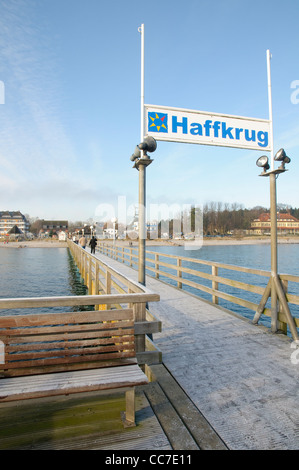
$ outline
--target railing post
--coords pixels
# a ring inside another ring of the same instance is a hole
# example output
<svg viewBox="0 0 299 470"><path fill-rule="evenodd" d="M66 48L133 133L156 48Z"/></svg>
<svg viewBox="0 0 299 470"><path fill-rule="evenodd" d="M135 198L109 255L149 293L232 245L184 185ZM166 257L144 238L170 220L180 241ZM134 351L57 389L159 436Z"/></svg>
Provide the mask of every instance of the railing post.
<svg viewBox="0 0 299 470"><path fill-rule="evenodd" d="M106 292L104 293L108 294L111 294L111 273L108 271L106 271Z"/></svg>
<svg viewBox="0 0 299 470"><path fill-rule="evenodd" d="M85 266L85 272L84 283L88 288L88 282L89 266L90 264L89 259L86 252L85 251L84 249Z"/></svg>
<svg viewBox="0 0 299 470"><path fill-rule="evenodd" d="M85 260L84 251L83 248L81 252L82 270L82 278L84 281L85 284L85 275L86 265Z"/></svg>
<svg viewBox="0 0 299 470"><path fill-rule="evenodd" d="M129 247L129 259L130 267L132 267L132 247L133 246Z"/></svg>
<svg viewBox="0 0 299 470"><path fill-rule="evenodd" d="M91 295L92 291L92 257L90 256L88 256L88 287L88 291Z"/></svg>
<svg viewBox="0 0 299 470"><path fill-rule="evenodd" d="M97 295L99 294L99 263L97 260L95 263L95 273L94 290L94 294Z"/></svg>
<svg viewBox="0 0 299 470"><path fill-rule="evenodd" d="M213 265L212 266L212 276L218 276L218 267ZM212 301L214 304L218 304L219 303L219 299L216 295L212 295ZM212 282L212 289L217 290L218 290L218 282L214 280Z"/></svg>
<svg viewBox="0 0 299 470"><path fill-rule="evenodd" d="M177 258L177 277L182 278L182 273L181 269L180 269L182 265L182 261L181 258ZM182 282L179 282L178 280L177 287L181 289L182 287Z"/></svg>
<svg viewBox="0 0 299 470"><path fill-rule="evenodd" d="M159 254L156 253L155 256L155 278L157 278L158 280L159 276Z"/></svg>
<svg viewBox="0 0 299 470"><path fill-rule="evenodd" d="M134 303L133 306L134 320L135 324L137 322L144 322L146 319L146 304L144 303ZM135 335L135 339L136 353L145 352L145 334L137 334L139 335Z"/></svg>

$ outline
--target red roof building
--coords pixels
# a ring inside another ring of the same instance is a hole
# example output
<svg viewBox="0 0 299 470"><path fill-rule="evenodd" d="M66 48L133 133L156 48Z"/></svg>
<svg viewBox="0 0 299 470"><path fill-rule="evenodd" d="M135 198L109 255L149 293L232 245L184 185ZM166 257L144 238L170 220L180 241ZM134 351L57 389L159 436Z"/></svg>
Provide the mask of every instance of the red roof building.
<svg viewBox="0 0 299 470"><path fill-rule="evenodd" d="M281 213L277 213L277 234L299 234L299 220L293 216L289 214ZM259 218L254 220L251 224L251 228L255 234L269 234L271 228L270 213L262 213Z"/></svg>

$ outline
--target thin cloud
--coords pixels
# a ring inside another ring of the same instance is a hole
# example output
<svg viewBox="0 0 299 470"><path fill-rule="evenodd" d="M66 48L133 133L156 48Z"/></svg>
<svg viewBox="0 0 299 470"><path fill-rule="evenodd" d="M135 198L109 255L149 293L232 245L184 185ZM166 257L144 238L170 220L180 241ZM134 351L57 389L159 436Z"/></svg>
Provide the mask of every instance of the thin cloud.
<svg viewBox="0 0 299 470"><path fill-rule="evenodd" d="M3 75L0 79L5 83L5 104L0 107L0 193L1 207L8 209L17 208L36 216L46 217L47 209L52 215L68 217L84 217L84 205L93 213L101 198L113 195L113 191L108 187L98 190L96 174L90 176L85 168L82 155L78 155L68 134L68 123L63 121L65 114L63 93L59 75L60 71L60 58L53 53L52 44L42 26L35 20L35 1L26 2L22 0L2 0L1 5L0 30L0 62ZM100 147L94 141L86 153L91 155L91 161L99 163Z"/></svg>

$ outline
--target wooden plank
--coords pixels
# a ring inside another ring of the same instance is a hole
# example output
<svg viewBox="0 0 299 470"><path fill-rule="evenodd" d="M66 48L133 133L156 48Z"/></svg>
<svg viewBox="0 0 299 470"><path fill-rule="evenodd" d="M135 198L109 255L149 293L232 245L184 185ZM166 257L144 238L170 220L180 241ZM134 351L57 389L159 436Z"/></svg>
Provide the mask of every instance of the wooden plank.
<svg viewBox="0 0 299 470"><path fill-rule="evenodd" d="M209 423L183 390L178 383L164 366L156 364L148 367L146 372L151 382L153 381L157 381L162 390L189 431L201 450L227 450L227 447ZM182 443L178 442L179 446Z"/></svg>
<svg viewBox="0 0 299 470"><path fill-rule="evenodd" d="M14 354L13 357L7 357L5 367L9 368L12 363L19 367L27 364L27 362L34 366L34 362L32 361L38 360L49 361L53 358L55 358L55 363L60 363L60 358L64 359L68 358L70 363L77 362L74 358L80 357L80 361L84 360L85 357L96 357L99 353L102 357L103 354L114 353L125 354L132 351L134 352L134 344L123 344L120 343L104 347L96 347L88 348L88 347L80 349L74 348L69 350L65 349L60 351L51 351L29 352L26 354Z"/></svg>
<svg viewBox="0 0 299 470"><path fill-rule="evenodd" d="M135 322L134 331L135 329L135 335L145 334L149 334L158 333L162 331L161 328L161 322L159 321L146 321L142 322Z"/></svg>
<svg viewBox="0 0 299 470"><path fill-rule="evenodd" d="M296 305L299 305L299 296L297 295L286 293L286 298L288 302Z"/></svg>
<svg viewBox="0 0 299 470"><path fill-rule="evenodd" d="M146 304L134 304L133 307L134 317L134 321L137 322L141 322L145 321L146 309ZM140 334L135 336L136 346L136 352L140 352L145 350L145 334Z"/></svg>
<svg viewBox="0 0 299 470"><path fill-rule="evenodd" d="M84 355L88 348L93 348L94 351L97 348L104 348L112 345L113 344L117 345L126 344L134 344L134 335L129 335L127 336L117 336L112 338L110 337L102 339L94 338L83 340L75 340L47 343L43 342L37 343L14 345L8 344L5 348L5 353L10 355L12 361L17 353L20 360L22 352L24 355L29 351L32 355L35 353L40 354L44 354L52 352L56 353L58 355L62 353L64 349L68 352L75 349L83 351L80 353Z"/></svg>
<svg viewBox="0 0 299 470"><path fill-rule="evenodd" d="M93 361L89 360L84 362L69 363L61 364L44 364L33 368L25 367L21 367L18 369L13 368L7 369L0 369L0 384L2 379L6 377L23 376L28 376L60 372L82 370L88 370L97 368L115 367L127 365L136 364L137 362L136 356L129 357L111 358L105 360L97 361Z"/></svg>
<svg viewBox="0 0 299 470"><path fill-rule="evenodd" d="M193 270L188 268L180 267L180 271L189 274L209 280L213 282L222 283L220 284L228 285L240 289L259 294L263 294L264 290L264 287L259 286L246 283L214 275L214 274L205 273L201 271ZM160 271L160 275L163 275L177 281L180 284L185 283L183 284L188 284L189 280L188 279L173 275L164 271ZM165 266L172 267L175 271L178 267L164 263ZM149 268L147 269L154 270Z"/></svg>
<svg viewBox="0 0 299 470"><path fill-rule="evenodd" d="M89 371L78 371L71 374L67 372L63 373L40 375L36 377L17 377L0 380L0 402L12 401L22 399L37 398L47 396L53 396L90 391L121 388L125 388L148 383L148 380L137 364L128 366L113 368L97 369Z"/></svg>
<svg viewBox="0 0 299 470"><path fill-rule="evenodd" d="M100 322L107 321L133 319L133 309L117 309L113 310L97 311L62 313L39 314L17 315L8 315L0 317L0 330L5 327L14 328L21 326L29 326L50 325L52 326L57 324L74 323L72 324L83 323Z"/></svg>
<svg viewBox="0 0 299 470"><path fill-rule="evenodd" d="M88 332L95 332L102 333L102 336L109 333L111 330L111 334L118 330L123 330L127 332L134 327L134 321L128 321L122 322L116 321L110 323L86 324L70 325L66 324L55 327L56 326L51 327L51 326L31 328L15 329L11 330L7 329L2 331L0 329L0 338L11 337L11 338L16 337L15 342L17 342L19 336L28 337L28 341L30 341L32 336L37 338L44 335L44 340L51 340L52 337L59 336L64 333L69 334L73 336L77 333Z"/></svg>
<svg viewBox="0 0 299 470"><path fill-rule="evenodd" d="M171 258L175 259L179 258L184 261L199 264L211 266L216 266L220 268L237 271L269 277L272 274L268 271L251 268L226 264L217 262L185 257L179 257L175 255L163 254L160 253L160 257ZM147 254L155 255L156 252L147 251ZM146 258L145 260L153 263L153 259ZM160 264L163 264L160 262L159 260Z"/></svg>
<svg viewBox="0 0 299 470"><path fill-rule="evenodd" d="M143 393L136 393L136 416L137 426L125 431L121 423L120 417L125 405L123 392L119 391L111 393L90 393L77 396L73 395L69 397L62 396L48 400L31 400L22 403L21 408L12 403L3 404L0 410L1 433L0 450L100 450L104 451L109 449L134 451L155 449L157 451L172 449L157 419L147 401Z"/></svg>
<svg viewBox="0 0 299 470"><path fill-rule="evenodd" d="M8 343L5 347L5 353L19 352L30 351L45 350L49 350L67 348L68 351L74 347L96 346L110 344L113 342L118 344L123 343L134 342L134 335L126 335L109 337L99 338L94 338L94 335L91 337L83 340L75 338L71 338L65 341L58 341L45 342L33 343L35 344L25 342L14 344L16 343Z"/></svg>
<svg viewBox="0 0 299 470"><path fill-rule="evenodd" d="M126 392L125 396L126 402L126 410L124 418L124 422L126 427L131 426L135 426L135 387L133 387L133 388L127 391Z"/></svg>
<svg viewBox="0 0 299 470"><path fill-rule="evenodd" d="M3 322L14 327L1 330L1 336L5 344L6 361L4 375L9 375L9 370L14 370L15 375L21 375L21 371L28 370L29 375L34 371L49 366L57 366L61 370L62 365L67 369L72 365L77 364L79 369L89 360L93 365L100 361L104 364L108 361L135 357L135 343L133 313L133 309L120 309L107 312L85 312L77 314L70 313L62 314L30 315L22 317L5 317ZM76 322L70 326L67 321Z"/></svg>
<svg viewBox="0 0 299 470"><path fill-rule="evenodd" d="M189 431L185 426L182 420L176 411L160 386L157 382L152 382L146 387L145 394L161 425L173 449L195 450L200 450L197 444Z"/></svg>
<svg viewBox="0 0 299 470"><path fill-rule="evenodd" d="M94 296L90 295L82 296L69 296L53 297L31 298L4 299L0 299L0 309L34 308L43 307L68 306L90 305L109 304L143 303L155 301L159 301L161 297L157 294L148 292L146 293L120 294Z"/></svg>
<svg viewBox="0 0 299 470"><path fill-rule="evenodd" d="M279 277L283 280L285 280L297 283L299 282L299 277L298 275L284 274L279 274Z"/></svg>
<svg viewBox="0 0 299 470"><path fill-rule="evenodd" d="M45 359L30 361L23 361L21 364L17 362L10 362L5 364L5 370L16 369L20 367L25 368L36 368L40 366L43 367L47 365L57 365L76 363L80 363L88 361L92 361L94 364L98 362L104 361L117 358L117 359L121 358L134 357L136 352L132 350L133 351L102 353L104 354L98 354L82 356L75 356L71 358L66 357L62 357L57 359Z"/></svg>

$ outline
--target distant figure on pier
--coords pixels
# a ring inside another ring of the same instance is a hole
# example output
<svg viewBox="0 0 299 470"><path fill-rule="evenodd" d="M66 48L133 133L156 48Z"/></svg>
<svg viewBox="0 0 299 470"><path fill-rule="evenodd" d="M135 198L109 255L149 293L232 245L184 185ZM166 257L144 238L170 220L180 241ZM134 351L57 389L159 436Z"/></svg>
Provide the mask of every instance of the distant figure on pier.
<svg viewBox="0 0 299 470"><path fill-rule="evenodd" d="M89 244L91 247L91 253L95 253L95 248L97 244L97 240L93 235L92 237Z"/></svg>
<svg viewBox="0 0 299 470"><path fill-rule="evenodd" d="M85 249L87 241L84 235L81 235L83 236L79 239L79 243L82 247L83 248Z"/></svg>

